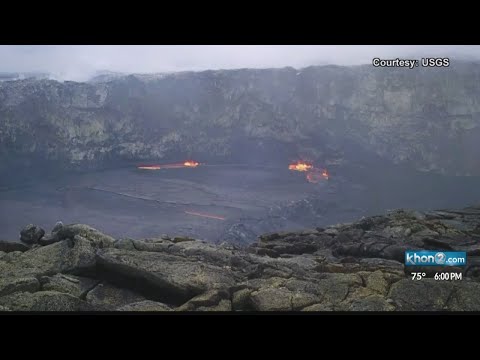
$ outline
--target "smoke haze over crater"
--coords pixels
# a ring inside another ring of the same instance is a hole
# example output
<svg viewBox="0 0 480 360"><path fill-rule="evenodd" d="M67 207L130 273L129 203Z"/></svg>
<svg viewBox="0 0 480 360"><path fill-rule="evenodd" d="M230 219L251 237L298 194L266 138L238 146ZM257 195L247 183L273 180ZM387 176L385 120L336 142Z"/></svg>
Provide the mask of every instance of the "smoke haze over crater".
<svg viewBox="0 0 480 360"><path fill-rule="evenodd" d="M42 72L51 74L55 79L64 80L85 81L99 71L110 71L128 73L150 73L215 69L256 68L266 68L290 66L298 68L314 65L334 64L343 65L357 65L370 63L373 57L389 58L396 57L447 56L468 60L480 60L480 46L461 46L439 45L430 46L414 45L339 45L213 45L167 45L163 46L145 45L18 45L0 45L0 72Z"/></svg>

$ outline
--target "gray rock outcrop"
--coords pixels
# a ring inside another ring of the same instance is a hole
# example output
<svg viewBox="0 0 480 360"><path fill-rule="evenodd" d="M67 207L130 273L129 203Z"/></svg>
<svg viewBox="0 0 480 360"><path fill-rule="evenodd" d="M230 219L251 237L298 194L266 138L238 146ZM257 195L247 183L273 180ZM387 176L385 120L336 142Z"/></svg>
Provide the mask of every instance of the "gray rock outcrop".
<svg viewBox="0 0 480 360"><path fill-rule="evenodd" d="M168 237L140 240L125 239L116 240L87 225L66 225L58 231L59 241L45 246L36 246L23 252L19 251L5 252L0 257L0 311L264 311L480 311L480 305L480 229L480 206L471 208L423 212L399 210L380 216L364 218L352 223L295 232L271 233L260 236L257 242L245 248L221 245L217 246L198 240L179 241ZM404 249L465 251L468 256L466 267L433 268L419 267L406 268L403 263ZM433 274L440 271L462 273L462 280L439 281L433 278ZM411 271L425 272L427 277L417 281L411 279Z"/></svg>

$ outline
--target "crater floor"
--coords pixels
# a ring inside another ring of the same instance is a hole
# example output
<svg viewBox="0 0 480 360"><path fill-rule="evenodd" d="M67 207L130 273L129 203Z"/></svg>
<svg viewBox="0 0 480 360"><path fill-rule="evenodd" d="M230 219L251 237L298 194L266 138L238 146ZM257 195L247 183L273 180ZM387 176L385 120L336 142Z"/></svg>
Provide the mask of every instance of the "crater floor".
<svg viewBox="0 0 480 360"><path fill-rule="evenodd" d="M117 238L142 238L167 234L189 236L214 242L230 241L236 243L252 243L258 235L272 231L293 230L355 220L362 216L378 214L390 209L402 207L422 210L466 206L480 198L477 178L447 177L435 177L398 170L374 171L368 169L332 170L330 179L316 184L309 183L303 173L277 167L237 165L208 165L191 168L168 169L155 171L139 170L134 167L61 176L34 179L28 184L1 188L0 194L0 219L1 237L8 240L18 240L19 231L29 222L49 229L59 219L65 223L87 223Z"/></svg>

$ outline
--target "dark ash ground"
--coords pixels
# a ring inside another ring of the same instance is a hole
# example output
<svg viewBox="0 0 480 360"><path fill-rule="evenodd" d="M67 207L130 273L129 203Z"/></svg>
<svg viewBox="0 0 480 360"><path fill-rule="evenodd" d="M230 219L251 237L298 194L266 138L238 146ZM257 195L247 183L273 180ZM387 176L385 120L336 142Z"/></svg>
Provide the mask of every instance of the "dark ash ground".
<svg viewBox="0 0 480 360"><path fill-rule="evenodd" d="M161 234L184 235L215 242L229 241L239 244L251 243L260 234L273 231L302 229L356 220L363 216L378 214L387 210L401 207L422 210L465 206L476 203L480 196L477 178L448 177L422 174L395 168L372 171L366 168L350 169L330 169L331 176L330 180L315 184L307 183L304 173L293 172L277 167L235 165L208 166L191 169L171 169L156 171L140 171L134 167L36 179L28 184L4 187L0 193L0 225L3 239L17 241L19 232L27 223L33 223L49 230L58 219L66 223L86 223L117 238L140 238L157 236ZM226 218L221 220L188 215L184 211L204 213Z"/></svg>

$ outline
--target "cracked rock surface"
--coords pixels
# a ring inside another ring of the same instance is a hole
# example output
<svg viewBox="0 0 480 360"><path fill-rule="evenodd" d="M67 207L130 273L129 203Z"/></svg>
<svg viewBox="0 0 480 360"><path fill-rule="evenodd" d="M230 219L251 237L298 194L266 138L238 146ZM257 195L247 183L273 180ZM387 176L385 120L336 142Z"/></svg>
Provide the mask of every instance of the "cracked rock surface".
<svg viewBox="0 0 480 360"><path fill-rule="evenodd" d="M217 311L480 311L480 206L462 209L421 212L399 209L382 216L363 218L353 223L301 231L266 234L259 237L256 243L244 248L233 246L217 246L198 240L179 241L175 238L154 238L139 240L116 240L87 225L74 224L62 226L50 235L56 241L46 242L39 241L30 247L3 242L0 254L0 311ZM446 268L425 267L405 268L403 262L406 249L467 251L467 266ZM461 272L463 279L455 281L437 281L431 275L438 271ZM418 281L411 280L411 271L425 272L427 277Z"/></svg>

